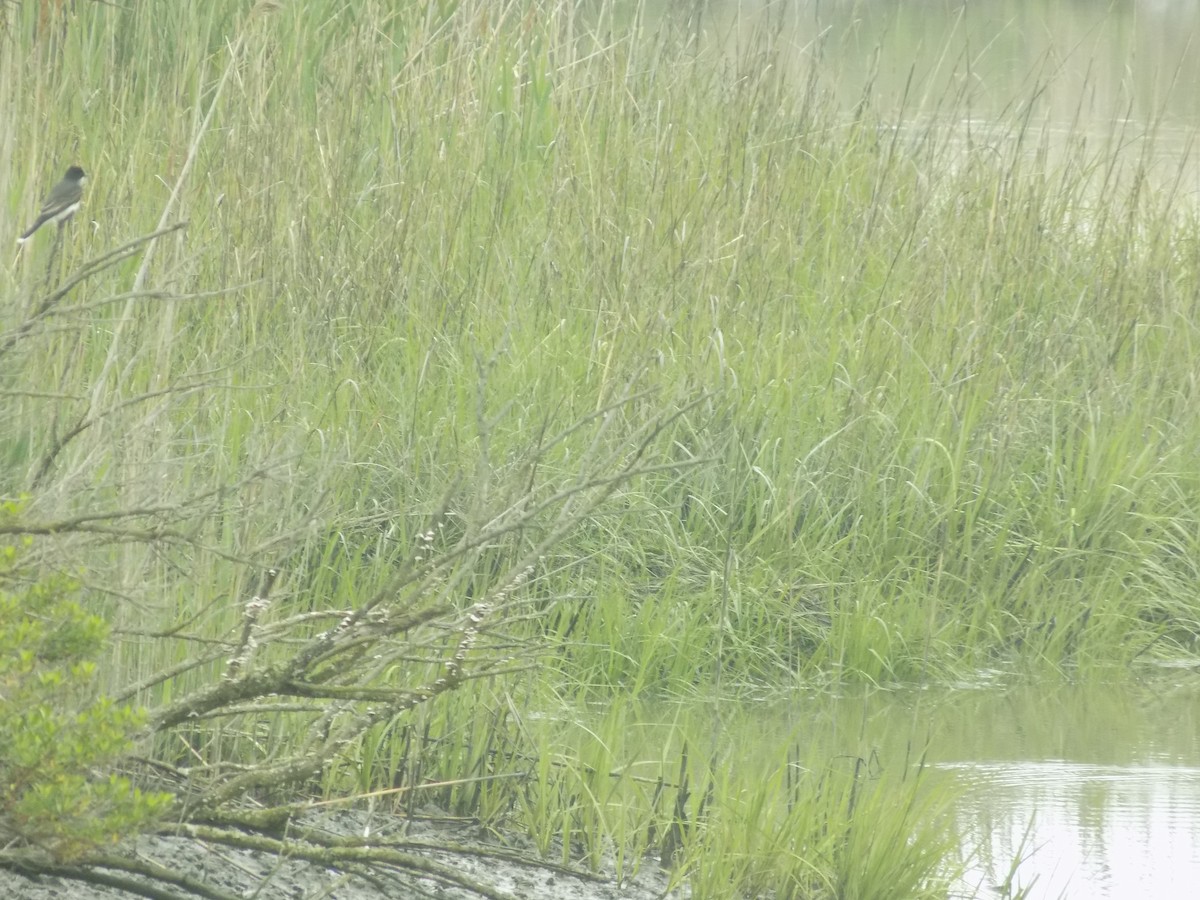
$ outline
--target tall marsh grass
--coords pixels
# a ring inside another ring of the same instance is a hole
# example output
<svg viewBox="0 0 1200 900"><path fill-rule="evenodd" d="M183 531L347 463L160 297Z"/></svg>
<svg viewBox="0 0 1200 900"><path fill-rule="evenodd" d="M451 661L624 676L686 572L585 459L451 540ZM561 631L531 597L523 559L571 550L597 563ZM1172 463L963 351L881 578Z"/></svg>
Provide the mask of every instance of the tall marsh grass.
<svg viewBox="0 0 1200 900"><path fill-rule="evenodd" d="M291 610L337 610L374 591L414 552L446 496L444 547L524 495L534 471L568 479L594 439L619 458L624 437L575 426L634 390L621 415L628 433L691 403L662 438L665 457L694 467L656 471L620 486L601 510L555 544L514 598L503 628L516 656L541 667L427 710L357 746L322 785L329 792L520 771L523 778L441 789L439 803L521 823L543 847L654 851L678 815L680 747L663 750L648 784L609 778L631 761L566 750L521 721L530 710L787 688L798 683L938 681L984 667L1083 674L1196 651L1200 513L1195 359L1200 240L1195 210L1147 178L1152 159L1079 134L1060 142L1020 113L963 137L952 121L835 105L816 57L803 79L768 36L735 59L607 4L598 12L559 2L86 4L47 25L35 3L6 7L0 70L0 177L8 241L62 168L79 161L93 176L57 263L64 272L175 219L188 226L86 284L0 358L0 495L25 496L30 521L52 522L118 506L173 525L113 544L97 529L39 544L47 565L79 571L122 639L102 680L114 691L139 683L234 630L260 567L282 565ZM853 776L783 788L785 761L763 778L734 762L691 776L689 831L676 856L700 897L771 889L781 896L880 896L878 885L933 881L941 836L914 841L916 791L902 778L855 808ZM0 337L17 333L44 292L50 236L0 271ZM531 540L519 533L489 549L448 599L466 606ZM143 692L158 704L212 676L218 665ZM238 732L194 745L243 756L254 743ZM826 822L838 852L801 838L811 821ZM601 716L592 754L627 728ZM285 719L260 733L291 741Z"/></svg>

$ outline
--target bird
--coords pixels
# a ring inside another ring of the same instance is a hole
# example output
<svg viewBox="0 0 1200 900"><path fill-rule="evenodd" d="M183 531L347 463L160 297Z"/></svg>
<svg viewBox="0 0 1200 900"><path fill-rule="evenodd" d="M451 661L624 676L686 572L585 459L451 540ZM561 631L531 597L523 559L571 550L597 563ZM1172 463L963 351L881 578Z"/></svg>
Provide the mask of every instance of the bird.
<svg viewBox="0 0 1200 900"><path fill-rule="evenodd" d="M30 228L18 238L17 243L22 244L47 222L54 221L62 225L81 206L82 188L87 179L84 170L77 165L72 165L67 171L63 179L52 188L45 201L37 218Z"/></svg>

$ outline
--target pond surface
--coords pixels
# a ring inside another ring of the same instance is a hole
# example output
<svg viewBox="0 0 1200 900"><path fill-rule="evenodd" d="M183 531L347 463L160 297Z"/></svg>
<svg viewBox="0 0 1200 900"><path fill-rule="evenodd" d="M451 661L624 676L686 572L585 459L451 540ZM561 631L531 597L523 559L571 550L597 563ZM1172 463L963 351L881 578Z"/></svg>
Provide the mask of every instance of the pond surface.
<svg viewBox="0 0 1200 900"><path fill-rule="evenodd" d="M1194 678L1184 683L1161 683L1154 687L1101 685L973 691L914 706L914 727L929 730L932 767L955 781L964 793L956 815L965 842L981 848L965 880L982 897L1006 895L995 888L1007 883L1035 898L1195 898L1200 887L1200 686Z"/></svg>
<svg viewBox="0 0 1200 900"><path fill-rule="evenodd" d="M719 46L732 61L766 35L779 51L772 63L790 72L801 88L815 70L821 87L834 93L847 115L865 98L886 123L927 128L930 119L962 134L1020 128L1026 141L1048 144L1051 154L1083 141L1098 151L1116 149L1134 158L1144 158L1158 185L1184 197L1200 197L1200 169L1193 146L1200 120L1200 4L1192 0L1119 0L1092 3L1073 0L918 0L714 0L685 3L649 0L642 31L650 35L663 27L687 33L700 45Z"/></svg>
<svg viewBox="0 0 1200 900"><path fill-rule="evenodd" d="M826 752L877 759L885 768L924 753L928 776L950 781L960 798L953 811L968 863L959 896L987 898L1026 897L1098 900L1151 897L1161 900L1200 897L1200 674L1190 673L1151 684L1035 684L899 691L863 691L838 697L816 697L764 711L783 735L803 725ZM766 725L760 735L767 740L772 728Z"/></svg>
<svg viewBox="0 0 1200 900"><path fill-rule="evenodd" d="M1200 33L1200 5L1192 0L1113 0L1107 3L1072 0L911 0L907 2L848 0L714 0L685 3L651 0L647 16L648 31L665 24L693 31L699 42L719 42L732 58L765 33L783 50L780 61L807 75L815 59L826 84L836 88L848 109L858 102L866 86L882 107L932 112L945 107L947 99L960 95L980 117L999 116L1023 104L1033 104L1038 115L1069 123L1080 119L1103 127L1116 118L1193 127L1200 125L1200 52L1195 41Z"/></svg>

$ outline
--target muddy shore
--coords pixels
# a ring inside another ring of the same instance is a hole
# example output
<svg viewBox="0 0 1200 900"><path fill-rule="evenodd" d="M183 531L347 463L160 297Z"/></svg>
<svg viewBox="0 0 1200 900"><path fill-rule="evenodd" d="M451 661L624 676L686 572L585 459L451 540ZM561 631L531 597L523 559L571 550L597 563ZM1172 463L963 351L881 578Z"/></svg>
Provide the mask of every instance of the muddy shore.
<svg viewBox="0 0 1200 900"><path fill-rule="evenodd" d="M685 888L668 891L668 875L655 860L646 860L635 875L618 882L611 867L592 875L580 864L577 872L549 863L538 863L526 839L515 837L502 843L484 836L478 826L354 811L327 813L304 823L340 837L361 836L365 831L378 839L450 844L477 848L478 853L448 852L406 844L403 851L447 866L491 890L518 900L685 900L689 895ZM274 854L236 849L181 837L142 836L131 851L140 858L170 868L230 895L258 900L403 900L410 898L437 898L441 900L478 900L480 894L388 866L373 866L362 872L340 872L305 861L283 858ZM0 869L0 895L6 900L127 900L135 895L123 890L55 876L31 879ZM493 855L502 849L529 857L528 864Z"/></svg>

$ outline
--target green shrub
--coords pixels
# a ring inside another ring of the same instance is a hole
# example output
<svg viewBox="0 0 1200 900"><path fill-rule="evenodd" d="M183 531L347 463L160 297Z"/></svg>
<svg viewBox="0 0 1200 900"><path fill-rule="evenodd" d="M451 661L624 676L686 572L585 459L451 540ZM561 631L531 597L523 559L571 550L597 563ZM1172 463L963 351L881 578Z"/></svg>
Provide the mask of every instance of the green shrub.
<svg viewBox="0 0 1200 900"><path fill-rule="evenodd" d="M96 669L94 661L109 634L101 618L87 613L75 599L80 587L67 577L51 576L27 582L15 576L22 550L11 545L0 547L0 832L6 840L3 855L46 855L58 862L75 860L144 826L168 808L172 795L139 791L126 777L104 771L131 750L131 734L144 723L144 711L113 703L93 691Z"/></svg>

